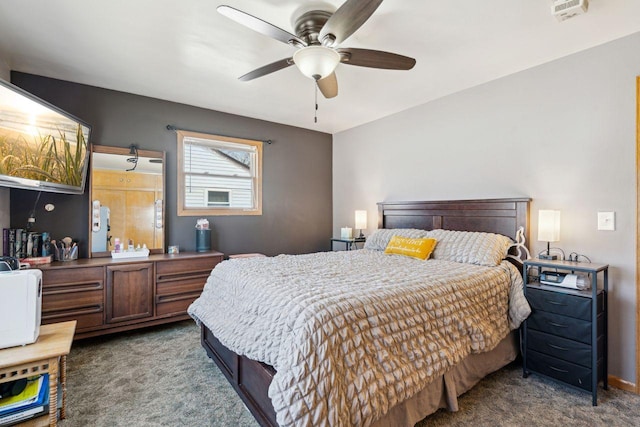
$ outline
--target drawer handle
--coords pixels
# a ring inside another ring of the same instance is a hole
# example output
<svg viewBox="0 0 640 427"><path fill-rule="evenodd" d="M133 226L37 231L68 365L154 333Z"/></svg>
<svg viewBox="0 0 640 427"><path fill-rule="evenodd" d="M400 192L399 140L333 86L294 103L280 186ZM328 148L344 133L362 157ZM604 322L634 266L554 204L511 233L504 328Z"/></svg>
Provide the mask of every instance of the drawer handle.
<svg viewBox="0 0 640 427"><path fill-rule="evenodd" d="M54 309L42 310L42 314L43 318L49 319L53 319L63 317L73 317L82 315L98 313L102 312L103 310L102 304L96 304L94 305L90 305L78 307L70 309Z"/></svg>
<svg viewBox="0 0 640 427"><path fill-rule="evenodd" d="M84 282L86 283L79 282L69 283L49 286L45 285L43 288L43 295L47 296L52 295L90 291L100 290L103 289L102 282L97 281L95 282Z"/></svg>
<svg viewBox="0 0 640 427"><path fill-rule="evenodd" d="M178 273L157 275L157 282L182 281L188 279L199 279L201 278L206 280L209 276L212 270L207 270L205 271L196 271L188 273Z"/></svg>
<svg viewBox="0 0 640 427"><path fill-rule="evenodd" d="M555 366L548 365L549 368L555 371L562 373L569 373L569 371L567 370L562 369L554 367Z"/></svg>
<svg viewBox="0 0 640 427"><path fill-rule="evenodd" d="M157 296L156 299L156 303L163 303L179 301L184 300L192 300L192 301L196 299L200 296L201 292L195 292L197 293L186 294L182 294L163 296Z"/></svg>
<svg viewBox="0 0 640 427"><path fill-rule="evenodd" d="M569 349L559 346L549 343L547 343L548 346L555 349L563 351L568 351Z"/></svg>
<svg viewBox="0 0 640 427"><path fill-rule="evenodd" d="M567 304L558 302L556 301L545 299L546 302L553 305L562 306L567 306Z"/></svg>
<svg viewBox="0 0 640 427"><path fill-rule="evenodd" d="M548 321L549 324L553 326L563 328L567 328L568 326L569 325L565 325L557 323L550 321Z"/></svg>

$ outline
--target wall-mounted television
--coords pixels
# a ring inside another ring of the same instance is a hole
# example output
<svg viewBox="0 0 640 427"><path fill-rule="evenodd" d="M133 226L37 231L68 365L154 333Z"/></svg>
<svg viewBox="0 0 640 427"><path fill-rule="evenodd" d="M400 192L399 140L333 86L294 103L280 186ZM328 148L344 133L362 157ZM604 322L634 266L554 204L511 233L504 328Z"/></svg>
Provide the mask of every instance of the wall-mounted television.
<svg viewBox="0 0 640 427"><path fill-rule="evenodd" d="M42 191L76 194L83 194L87 174L91 126L70 114L31 94L18 87L0 79L0 186L12 187Z"/></svg>

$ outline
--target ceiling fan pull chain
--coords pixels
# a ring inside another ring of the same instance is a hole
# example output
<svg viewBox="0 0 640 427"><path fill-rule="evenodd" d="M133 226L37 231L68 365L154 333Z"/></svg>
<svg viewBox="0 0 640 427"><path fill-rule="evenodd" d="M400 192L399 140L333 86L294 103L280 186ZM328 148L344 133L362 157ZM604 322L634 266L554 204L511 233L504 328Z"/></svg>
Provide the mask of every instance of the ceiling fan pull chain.
<svg viewBox="0 0 640 427"><path fill-rule="evenodd" d="M317 119L318 103L317 98L318 100L318 87L317 82L316 80L315 87L315 104L314 119L314 123L317 123Z"/></svg>

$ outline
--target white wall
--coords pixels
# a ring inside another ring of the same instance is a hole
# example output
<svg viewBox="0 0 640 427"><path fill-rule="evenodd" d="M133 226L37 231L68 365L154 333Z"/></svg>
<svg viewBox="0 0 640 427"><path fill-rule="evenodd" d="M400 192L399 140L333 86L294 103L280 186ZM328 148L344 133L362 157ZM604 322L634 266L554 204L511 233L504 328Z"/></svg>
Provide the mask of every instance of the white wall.
<svg viewBox="0 0 640 427"><path fill-rule="evenodd" d="M0 79L2 79L6 81L10 81L10 69L8 65L3 59L4 58L0 57Z"/></svg>
<svg viewBox="0 0 640 427"><path fill-rule="evenodd" d="M395 115L334 135L333 188L334 236L343 225L353 226L355 209L368 209L370 231L378 226L376 202L398 200L439 200L531 196L531 245L536 254L546 243L536 241L538 209L560 209L562 213L561 247L568 253L574 251L587 255L595 262L610 264L609 331L610 374L635 383L635 250L636 215L635 156L636 75L640 75L640 33L419 106ZM596 231L596 213L600 210L611 210L616 212L616 232ZM466 72L474 72L472 63Z"/></svg>
<svg viewBox="0 0 640 427"><path fill-rule="evenodd" d="M9 228L10 224L9 209L9 189L7 188L0 187L0 229L5 228ZM10 70L8 66L4 60L0 56L0 78L6 81L10 81Z"/></svg>

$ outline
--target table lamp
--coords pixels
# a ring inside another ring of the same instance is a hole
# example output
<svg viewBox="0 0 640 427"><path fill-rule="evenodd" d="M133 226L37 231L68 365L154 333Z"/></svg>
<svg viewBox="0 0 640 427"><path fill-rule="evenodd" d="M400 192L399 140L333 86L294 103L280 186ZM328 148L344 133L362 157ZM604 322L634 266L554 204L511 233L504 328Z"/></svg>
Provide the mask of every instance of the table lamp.
<svg viewBox="0 0 640 427"><path fill-rule="evenodd" d="M360 229L360 233L358 237L359 238L363 238L365 237L362 231L365 228L367 228L367 211L365 210L356 210L355 213L355 227L356 229Z"/></svg>
<svg viewBox="0 0 640 427"><path fill-rule="evenodd" d="M558 256L550 254L550 242L556 242L560 240L560 224L561 212L557 210L539 210L538 223L538 240L547 242L547 252L539 255L539 259L556 260Z"/></svg>

